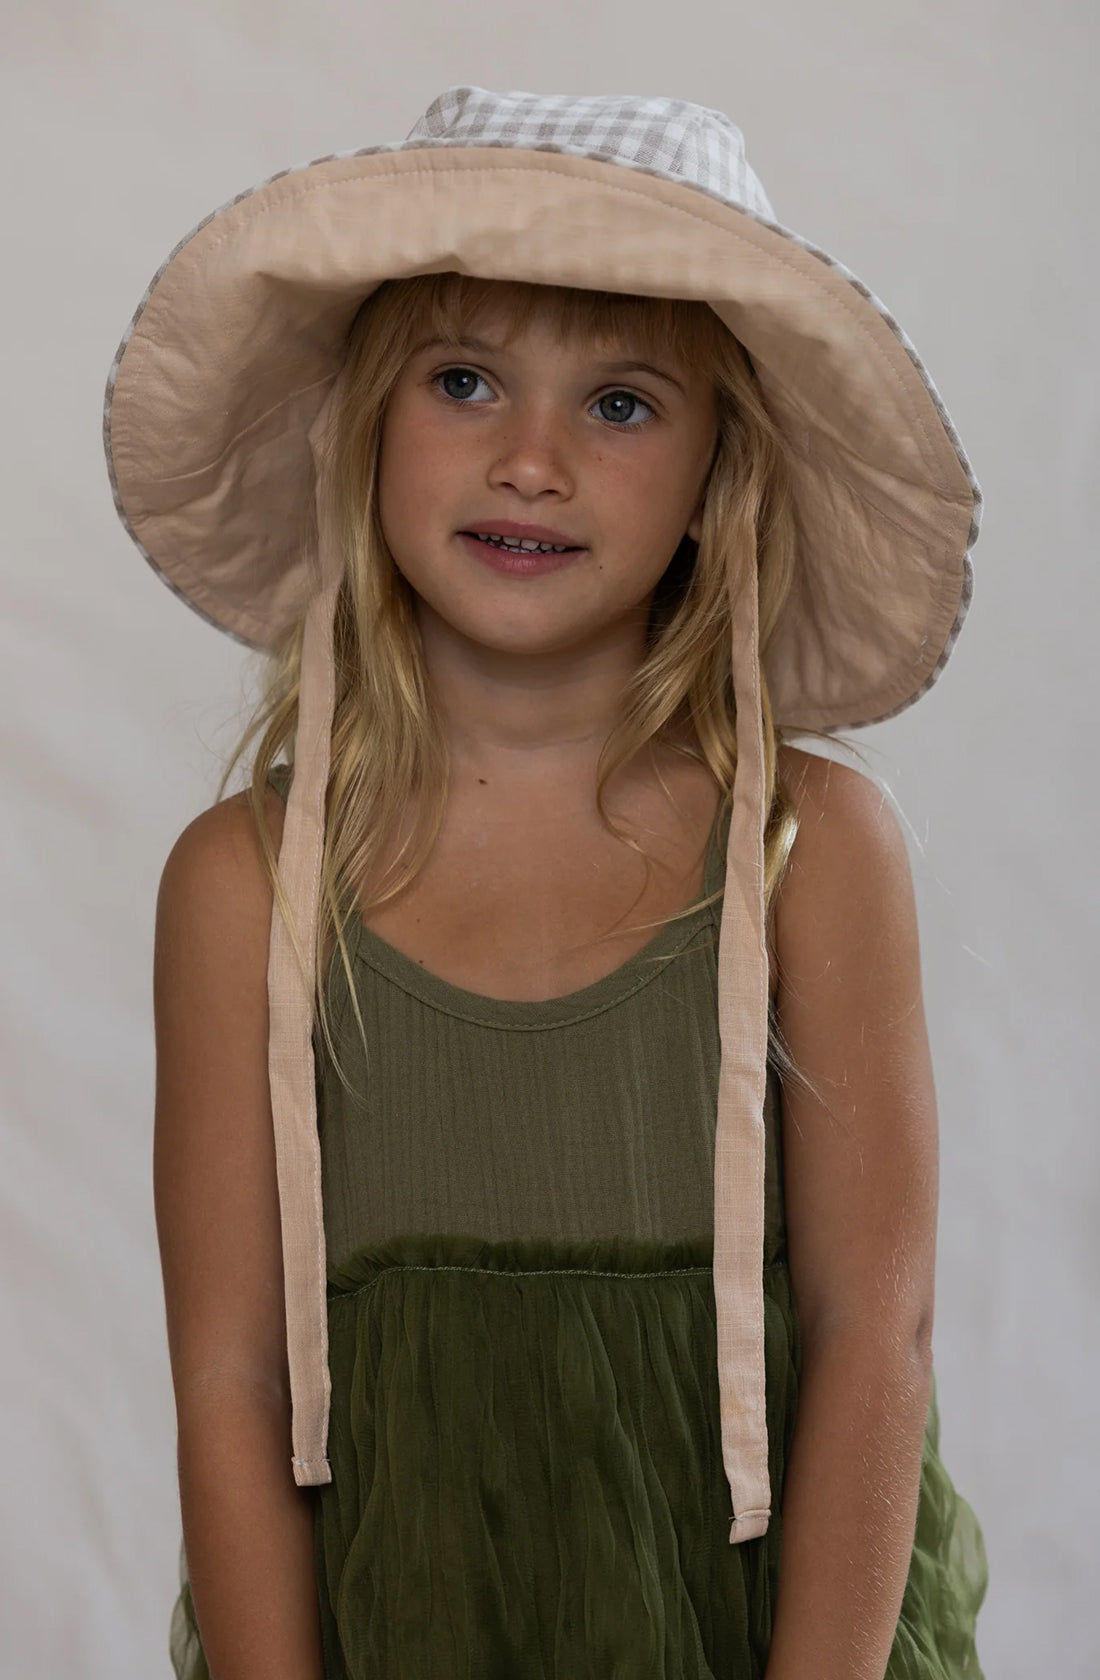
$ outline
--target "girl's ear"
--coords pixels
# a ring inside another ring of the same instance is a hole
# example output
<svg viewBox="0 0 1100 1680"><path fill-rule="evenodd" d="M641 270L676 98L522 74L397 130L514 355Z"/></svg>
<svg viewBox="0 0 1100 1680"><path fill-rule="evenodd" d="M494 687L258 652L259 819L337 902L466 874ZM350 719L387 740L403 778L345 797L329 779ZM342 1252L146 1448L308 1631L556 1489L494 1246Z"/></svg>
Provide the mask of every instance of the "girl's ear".
<svg viewBox="0 0 1100 1680"><path fill-rule="evenodd" d="M687 528L686 534L697 544L701 541L703 512L703 504L700 503Z"/></svg>

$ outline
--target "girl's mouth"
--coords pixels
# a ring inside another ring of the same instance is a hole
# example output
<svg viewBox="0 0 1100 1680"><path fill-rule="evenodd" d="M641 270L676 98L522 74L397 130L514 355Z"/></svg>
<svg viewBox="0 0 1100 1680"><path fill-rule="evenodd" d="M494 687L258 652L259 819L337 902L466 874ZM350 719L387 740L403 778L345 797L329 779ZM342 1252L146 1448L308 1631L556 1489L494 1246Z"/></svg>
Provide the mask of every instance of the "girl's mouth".
<svg viewBox="0 0 1100 1680"><path fill-rule="evenodd" d="M506 544L504 540L484 537L461 531L458 535L468 549L476 553L477 558L494 570L503 573L521 576L539 575L563 567L585 552L583 548L556 549L548 545L527 549Z"/></svg>

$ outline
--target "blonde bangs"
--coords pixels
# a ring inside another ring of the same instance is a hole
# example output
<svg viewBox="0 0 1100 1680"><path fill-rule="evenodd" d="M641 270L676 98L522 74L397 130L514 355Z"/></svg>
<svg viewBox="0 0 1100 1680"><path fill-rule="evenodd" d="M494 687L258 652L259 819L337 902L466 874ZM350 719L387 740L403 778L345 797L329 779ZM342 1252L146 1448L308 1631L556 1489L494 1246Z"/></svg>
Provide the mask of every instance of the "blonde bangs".
<svg viewBox="0 0 1100 1680"><path fill-rule="evenodd" d="M406 341L410 348L418 339L432 337L454 344L491 320L504 323L506 344L536 323L547 328L559 344L577 343L597 349L629 348L631 352L653 360L669 355L691 372L710 371L731 335L708 304L696 301L488 279L446 271L383 284L401 287L404 296Z"/></svg>

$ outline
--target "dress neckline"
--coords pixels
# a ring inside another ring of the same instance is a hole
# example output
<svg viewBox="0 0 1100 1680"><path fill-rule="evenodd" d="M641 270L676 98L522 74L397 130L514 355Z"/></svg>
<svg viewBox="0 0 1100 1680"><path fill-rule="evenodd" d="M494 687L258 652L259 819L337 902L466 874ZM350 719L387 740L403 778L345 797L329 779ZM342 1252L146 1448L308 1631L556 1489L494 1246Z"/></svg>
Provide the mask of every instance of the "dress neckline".
<svg viewBox="0 0 1100 1680"><path fill-rule="evenodd" d="M561 1027L595 1015L619 1003L653 981L665 968L664 960L676 955L709 926L716 932L720 922L721 900L695 908L691 914L664 924L643 947L603 977L572 992L544 1000L499 999L462 988L429 971L368 927L355 908L344 923L350 959L364 962L407 993L439 1011L484 1025L521 1029ZM709 838L702 898L720 890L724 883L730 802L727 796L720 800Z"/></svg>

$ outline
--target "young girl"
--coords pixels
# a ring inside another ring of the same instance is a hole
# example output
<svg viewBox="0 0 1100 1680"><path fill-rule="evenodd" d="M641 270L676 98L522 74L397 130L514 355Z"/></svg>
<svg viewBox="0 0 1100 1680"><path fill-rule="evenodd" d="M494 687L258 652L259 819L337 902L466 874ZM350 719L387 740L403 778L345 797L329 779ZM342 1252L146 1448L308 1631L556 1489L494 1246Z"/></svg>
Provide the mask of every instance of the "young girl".
<svg viewBox="0 0 1100 1680"><path fill-rule="evenodd" d="M406 140L286 172L221 209L174 250L138 309L107 388L107 453L120 514L148 560L208 620L269 656L265 700L225 774L256 739L250 788L196 817L170 852L157 905L155 1189L177 1419L184 1545L171 1643L177 1677L230 1680L982 1680L973 1634L987 1579L981 1529L941 1462L931 1353L938 1149L911 880L901 830L870 779L789 743L897 713L936 680L966 614L981 492L916 350L874 296L836 261L778 224L727 117L675 99L553 97L461 87L435 101Z"/></svg>

